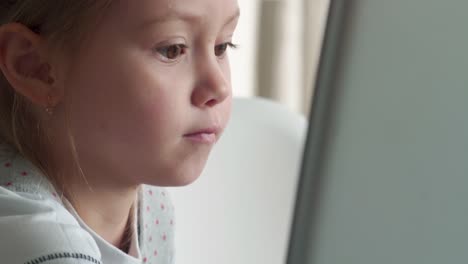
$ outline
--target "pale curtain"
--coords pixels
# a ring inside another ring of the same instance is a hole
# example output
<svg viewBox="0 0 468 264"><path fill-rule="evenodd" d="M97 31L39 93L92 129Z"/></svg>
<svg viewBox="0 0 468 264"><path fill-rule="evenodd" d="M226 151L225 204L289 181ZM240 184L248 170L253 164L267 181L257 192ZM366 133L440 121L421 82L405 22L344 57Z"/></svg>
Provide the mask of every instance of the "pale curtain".
<svg viewBox="0 0 468 264"><path fill-rule="evenodd" d="M321 46L328 8L329 0L260 0L258 8L257 50L256 69L257 74L256 83L256 95L271 98L285 104L292 110L307 114L312 94L312 84L314 80Z"/></svg>

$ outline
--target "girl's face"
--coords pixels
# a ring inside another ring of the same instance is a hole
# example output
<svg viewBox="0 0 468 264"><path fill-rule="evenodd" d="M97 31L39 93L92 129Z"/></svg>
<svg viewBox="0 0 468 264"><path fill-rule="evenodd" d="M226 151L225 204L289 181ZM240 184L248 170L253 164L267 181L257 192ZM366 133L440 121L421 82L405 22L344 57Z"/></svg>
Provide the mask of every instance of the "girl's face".
<svg viewBox="0 0 468 264"><path fill-rule="evenodd" d="M215 141L219 138L230 116L231 96L230 68L226 50L231 42L238 18L237 0L126 0L115 2L102 21L88 37L83 48L74 59L68 61L62 78L65 91L64 102L57 107L54 127L59 130L56 150L62 151L67 144L66 132L67 120L74 136L81 167L87 177L102 177L126 184L185 185L195 180L201 172ZM66 106L69 116L63 114Z"/></svg>

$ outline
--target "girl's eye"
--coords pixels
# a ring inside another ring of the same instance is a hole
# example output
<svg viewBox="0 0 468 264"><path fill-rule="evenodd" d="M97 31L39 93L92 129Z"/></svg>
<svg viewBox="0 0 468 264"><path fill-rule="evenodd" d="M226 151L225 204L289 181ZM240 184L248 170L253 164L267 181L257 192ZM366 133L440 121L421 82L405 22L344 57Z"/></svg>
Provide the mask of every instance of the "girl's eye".
<svg viewBox="0 0 468 264"><path fill-rule="evenodd" d="M228 47L233 48L237 48L237 45L234 44L230 42L228 42L215 46L215 55L218 57L222 57L226 52L228 48Z"/></svg>
<svg viewBox="0 0 468 264"><path fill-rule="evenodd" d="M163 47L157 48L156 50L164 59L172 61L177 59L182 55L186 53L186 49L187 47L183 44L173 44L175 45L171 45Z"/></svg>

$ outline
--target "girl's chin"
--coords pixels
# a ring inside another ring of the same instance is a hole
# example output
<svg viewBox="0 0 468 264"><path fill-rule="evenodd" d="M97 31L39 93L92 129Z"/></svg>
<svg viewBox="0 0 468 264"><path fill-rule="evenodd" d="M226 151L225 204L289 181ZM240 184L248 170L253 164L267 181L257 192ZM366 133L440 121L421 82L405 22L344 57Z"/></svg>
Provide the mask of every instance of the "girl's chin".
<svg viewBox="0 0 468 264"><path fill-rule="evenodd" d="M168 187L181 187L186 186L193 183L200 177L202 170L196 169L194 169L190 171L181 172L174 174L173 173L170 177L166 177L162 179L161 178L157 179L152 179L144 183L146 184L155 186Z"/></svg>
<svg viewBox="0 0 468 264"><path fill-rule="evenodd" d="M199 177L199 175L192 177L185 177L181 179L177 179L179 180L173 182L170 186L177 187L181 187L189 185L195 182Z"/></svg>

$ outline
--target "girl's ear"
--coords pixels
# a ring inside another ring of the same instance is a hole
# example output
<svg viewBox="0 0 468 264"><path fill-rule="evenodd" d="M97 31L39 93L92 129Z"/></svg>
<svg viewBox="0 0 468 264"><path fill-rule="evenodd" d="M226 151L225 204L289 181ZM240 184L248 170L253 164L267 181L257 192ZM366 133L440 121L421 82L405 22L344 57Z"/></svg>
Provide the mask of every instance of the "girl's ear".
<svg viewBox="0 0 468 264"><path fill-rule="evenodd" d="M6 79L14 90L36 105L43 108L51 107L58 103L59 97L59 93L54 87L55 80L52 74L50 63L44 48L45 47L43 39L24 25L17 23L12 23L0 26L0 69Z"/></svg>

